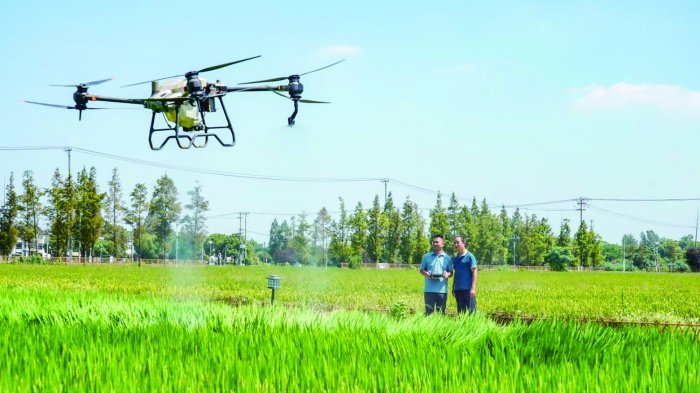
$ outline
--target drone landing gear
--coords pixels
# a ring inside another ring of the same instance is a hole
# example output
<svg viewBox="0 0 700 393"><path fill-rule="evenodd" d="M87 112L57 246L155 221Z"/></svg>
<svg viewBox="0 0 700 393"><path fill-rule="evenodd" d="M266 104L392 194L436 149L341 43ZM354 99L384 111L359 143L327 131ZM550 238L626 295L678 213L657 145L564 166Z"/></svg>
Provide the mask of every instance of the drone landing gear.
<svg viewBox="0 0 700 393"><path fill-rule="evenodd" d="M206 122L205 112L213 112L213 105L209 104L203 107L201 100L197 100L198 111L200 115L201 123L196 130L191 130L185 131L180 126L180 115L182 103L177 103L175 110L176 115L174 125L172 125L166 120L166 128L154 128L155 123L156 111L153 111L149 133L149 144L152 150L160 150L173 138L180 149L188 149L192 147L199 148L203 148L207 146L210 137L215 138L223 147L231 147L235 145L235 135L232 124L228 115L223 101L222 96L208 97L206 100L211 100L218 99L224 114L226 121L226 125L218 126L208 126ZM167 132L169 131L173 133L165 138L160 145L156 147L153 142L153 135L158 132ZM218 129L226 129L231 133L230 143L224 142L217 134L209 131ZM204 138L204 143L200 144L196 143L199 138Z"/></svg>

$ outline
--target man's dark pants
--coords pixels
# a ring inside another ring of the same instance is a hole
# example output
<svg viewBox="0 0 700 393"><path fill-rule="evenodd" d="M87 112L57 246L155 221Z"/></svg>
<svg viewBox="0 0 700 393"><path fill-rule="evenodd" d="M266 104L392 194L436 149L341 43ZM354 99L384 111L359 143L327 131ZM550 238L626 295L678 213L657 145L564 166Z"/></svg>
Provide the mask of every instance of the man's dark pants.
<svg viewBox="0 0 700 393"><path fill-rule="evenodd" d="M458 313L465 313L468 309L469 314L473 314L476 310L476 297L471 297L469 291L470 290L458 290L453 292L457 303L457 309Z"/></svg>
<svg viewBox="0 0 700 393"><path fill-rule="evenodd" d="M424 292L425 306L425 311L426 315L430 315L437 309L443 314L445 314L447 298L447 293Z"/></svg>

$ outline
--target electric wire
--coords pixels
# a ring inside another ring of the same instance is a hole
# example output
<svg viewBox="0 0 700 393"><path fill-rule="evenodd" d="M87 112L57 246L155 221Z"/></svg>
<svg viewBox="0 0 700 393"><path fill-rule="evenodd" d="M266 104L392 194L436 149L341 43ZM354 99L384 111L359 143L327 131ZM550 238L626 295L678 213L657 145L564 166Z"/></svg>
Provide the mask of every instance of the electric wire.
<svg viewBox="0 0 700 393"><path fill-rule="evenodd" d="M631 216L610 210L591 205L589 205L590 208L601 212L617 216L631 220L639 222L648 223L658 225L668 226L682 228L695 228L695 225L686 225L669 223L652 220Z"/></svg>

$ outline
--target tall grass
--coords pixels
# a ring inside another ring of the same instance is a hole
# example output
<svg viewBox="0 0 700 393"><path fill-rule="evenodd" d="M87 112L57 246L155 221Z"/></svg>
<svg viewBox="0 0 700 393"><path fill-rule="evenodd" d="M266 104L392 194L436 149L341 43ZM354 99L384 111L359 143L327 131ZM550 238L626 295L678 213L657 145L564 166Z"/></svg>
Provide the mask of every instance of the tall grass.
<svg viewBox="0 0 700 393"><path fill-rule="evenodd" d="M700 392L700 377L695 365L700 364L700 339L691 333L634 327L612 328L597 325L550 321L500 326L482 317L452 318L412 316L397 319L385 314L345 311L323 313L293 309L252 306L233 307L216 302L85 291L78 292L4 287L0 292L0 391L173 391L184 392L219 391L253 392L266 391L311 391L315 392L396 391L560 392L577 391L604 392Z"/></svg>
<svg viewBox="0 0 700 393"><path fill-rule="evenodd" d="M388 310L398 303L405 304L409 311L420 312L423 306L423 281L416 271L400 270L276 267L203 266L173 267L152 266L139 268L134 266L54 266L0 265L0 287L15 287L111 294L214 300L237 305L269 303L270 293L266 286L266 275L276 274L282 277L282 288L276 292L276 304L308 306L325 310L337 309ZM478 286L479 308L484 313L501 312L516 315L563 318L607 318L629 320L700 323L700 274L619 273L611 272L503 272L485 271L480 273ZM456 310L454 299L450 296L447 309Z"/></svg>

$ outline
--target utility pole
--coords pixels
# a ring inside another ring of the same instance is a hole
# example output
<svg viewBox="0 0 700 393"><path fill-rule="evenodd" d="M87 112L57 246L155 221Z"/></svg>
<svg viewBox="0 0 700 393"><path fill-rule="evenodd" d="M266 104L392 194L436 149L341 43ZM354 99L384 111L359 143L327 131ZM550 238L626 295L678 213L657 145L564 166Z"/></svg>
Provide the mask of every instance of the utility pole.
<svg viewBox="0 0 700 393"><path fill-rule="evenodd" d="M243 216L242 212L238 212L239 220L239 247L238 260L238 264L241 265L242 263L242 244L243 246L242 240L243 232L242 225L242 220Z"/></svg>
<svg viewBox="0 0 700 393"><path fill-rule="evenodd" d="M71 153L72 149L71 147L67 147L63 150L67 153L68 163L68 178L69 182L68 187L72 187L72 183L70 180L72 179L71 172ZM72 261L72 241L73 237L72 230L68 240L68 247L69 255L68 259L71 263ZM72 222L73 214L73 208L71 207L70 215L71 219L71 223Z"/></svg>
<svg viewBox="0 0 700 393"><path fill-rule="evenodd" d="M389 180L388 178L385 178L380 181L384 183L384 204L386 207L387 197L387 187Z"/></svg>
<svg viewBox="0 0 700 393"><path fill-rule="evenodd" d="M518 235L514 235L512 238L513 242L513 251L514 267L517 267L517 262L516 245L516 241L517 243L520 239Z"/></svg>
<svg viewBox="0 0 700 393"><path fill-rule="evenodd" d="M244 231L243 244L244 248L243 260L244 262L247 258L247 217L249 213L248 212L244 212Z"/></svg>
<svg viewBox="0 0 700 393"><path fill-rule="evenodd" d="M622 266L623 272L625 272L625 238L623 235L622 244L623 257Z"/></svg>
<svg viewBox="0 0 700 393"><path fill-rule="evenodd" d="M588 199L584 197L579 197L577 202L576 203L579 207L575 210L579 210L580 214L580 225L582 224L583 220L583 210L588 207Z"/></svg>
<svg viewBox="0 0 700 393"><path fill-rule="evenodd" d="M590 221L590 228L592 232L593 230L593 224L594 220L592 218Z"/></svg>
<svg viewBox="0 0 700 393"><path fill-rule="evenodd" d="M695 241L694 245L696 249L697 248L698 236L698 223L700 223L700 210L698 210L698 214L696 220L696 226L695 237Z"/></svg>

